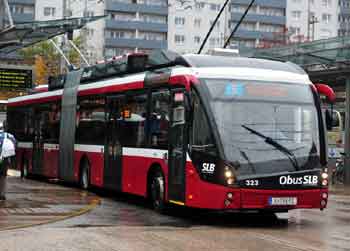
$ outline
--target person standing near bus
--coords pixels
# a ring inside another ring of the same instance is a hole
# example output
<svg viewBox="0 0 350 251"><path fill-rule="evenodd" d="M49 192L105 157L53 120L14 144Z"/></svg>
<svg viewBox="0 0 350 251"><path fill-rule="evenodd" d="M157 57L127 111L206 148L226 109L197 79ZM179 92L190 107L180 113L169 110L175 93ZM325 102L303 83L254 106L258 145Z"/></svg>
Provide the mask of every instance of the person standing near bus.
<svg viewBox="0 0 350 251"><path fill-rule="evenodd" d="M12 159L15 155L16 141L13 135L9 133L5 132L6 130L6 125L4 121L4 130L5 131L0 132L0 201L2 201L6 200L5 194L6 188L6 180L7 172L8 168L12 165Z"/></svg>

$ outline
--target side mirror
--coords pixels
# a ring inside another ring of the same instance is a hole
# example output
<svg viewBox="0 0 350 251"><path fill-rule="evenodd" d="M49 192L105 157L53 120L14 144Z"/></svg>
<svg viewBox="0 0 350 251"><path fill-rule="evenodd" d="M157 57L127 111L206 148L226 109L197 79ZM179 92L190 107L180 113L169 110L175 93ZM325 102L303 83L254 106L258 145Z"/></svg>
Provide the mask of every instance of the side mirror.
<svg viewBox="0 0 350 251"><path fill-rule="evenodd" d="M179 125L185 124L185 107L183 106L180 106L173 108L173 120L172 127Z"/></svg>
<svg viewBox="0 0 350 251"><path fill-rule="evenodd" d="M328 131L332 130L333 126L333 121L332 112L330 110L326 109L325 111L325 115L326 127Z"/></svg>

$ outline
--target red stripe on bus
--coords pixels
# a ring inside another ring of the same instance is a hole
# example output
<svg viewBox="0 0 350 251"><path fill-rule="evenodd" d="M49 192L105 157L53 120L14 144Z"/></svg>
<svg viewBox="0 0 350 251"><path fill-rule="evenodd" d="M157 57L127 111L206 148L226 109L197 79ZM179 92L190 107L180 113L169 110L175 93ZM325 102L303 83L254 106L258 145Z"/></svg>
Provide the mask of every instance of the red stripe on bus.
<svg viewBox="0 0 350 251"><path fill-rule="evenodd" d="M61 95L57 95L53 96L45 97L35 99L31 99L20 101L8 103L8 106L12 107L26 105L38 103L42 103L56 101L61 99Z"/></svg>
<svg viewBox="0 0 350 251"><path fill-rule="evenodd" d="M139 82L135 82L124 84L109 85L109 86L95 88L83 90L81 90L78 92L78 96L82 96L100 94L116 92L120 92L129 90L140 89L144 87L144 82L142 81L137 81Z"/></svg>

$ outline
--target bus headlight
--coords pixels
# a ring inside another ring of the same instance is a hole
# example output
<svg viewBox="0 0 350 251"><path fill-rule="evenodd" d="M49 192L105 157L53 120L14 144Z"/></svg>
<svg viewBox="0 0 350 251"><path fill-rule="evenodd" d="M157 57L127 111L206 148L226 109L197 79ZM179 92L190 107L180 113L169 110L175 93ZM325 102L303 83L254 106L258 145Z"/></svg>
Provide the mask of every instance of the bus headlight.
<svg viewBox="0 0 350 251"><path fill-rule="evenodd" d="M234 184L235 180L235 175L233 171L232 172L231 167L227 166L225 168L224 174L227 184L230 185Z"/></svg>
<svg viewBox="0 0 350 251"><path fill-rule="evenodd" d="M322 179L327 179L328 178L328 174L324 172L325 173L322 173L321 177L322 175Z"/></svg>
<svg viewBox="0 0 350 251"><path fill-rule="evenodd" d="M233 174L231 170L226 170L225 172L225 176L226 178L230 178L234 175Z"/></svg>
<svg viewBox="0 0 350 251"><path fill-rule="evenodd" d="M235 181L233 177L227 179L227 183L228 185L232 185L234 182Z"/></svg>

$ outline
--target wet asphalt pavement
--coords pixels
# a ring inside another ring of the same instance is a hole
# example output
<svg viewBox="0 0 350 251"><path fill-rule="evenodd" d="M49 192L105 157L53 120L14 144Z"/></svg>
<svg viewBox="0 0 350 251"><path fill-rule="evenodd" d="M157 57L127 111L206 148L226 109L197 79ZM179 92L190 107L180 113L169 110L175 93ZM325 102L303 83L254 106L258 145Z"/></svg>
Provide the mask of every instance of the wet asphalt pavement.
<svg viewBox="0 0 350 251"><path fill-rule="evenodd" d="M87 213L71 218L33 227L10 230L0 231L0 250L116 250L120 251L139 250L187 250L299 250L350 250L350 193L338 188L336 194L332 194L327 209L323 211L315 210L302 210L292 211L288 214L279 214L275 216L264 216L253 214L214 213L205 211L176 208L172 209L168 215L161 215L151 210L146 202L140 198L127 195L114 195L104 192L100 192L96 195L89 193L82 193L74 188L66 187L35 181L15 181L19 183L23 182L28 183L38 196L42 197L41 193L55 192L56 207L69 198L75 197L75 201L81 206L86 205L100 197L102 202ZM8 193L9 201L15 194Z"/></svg>

